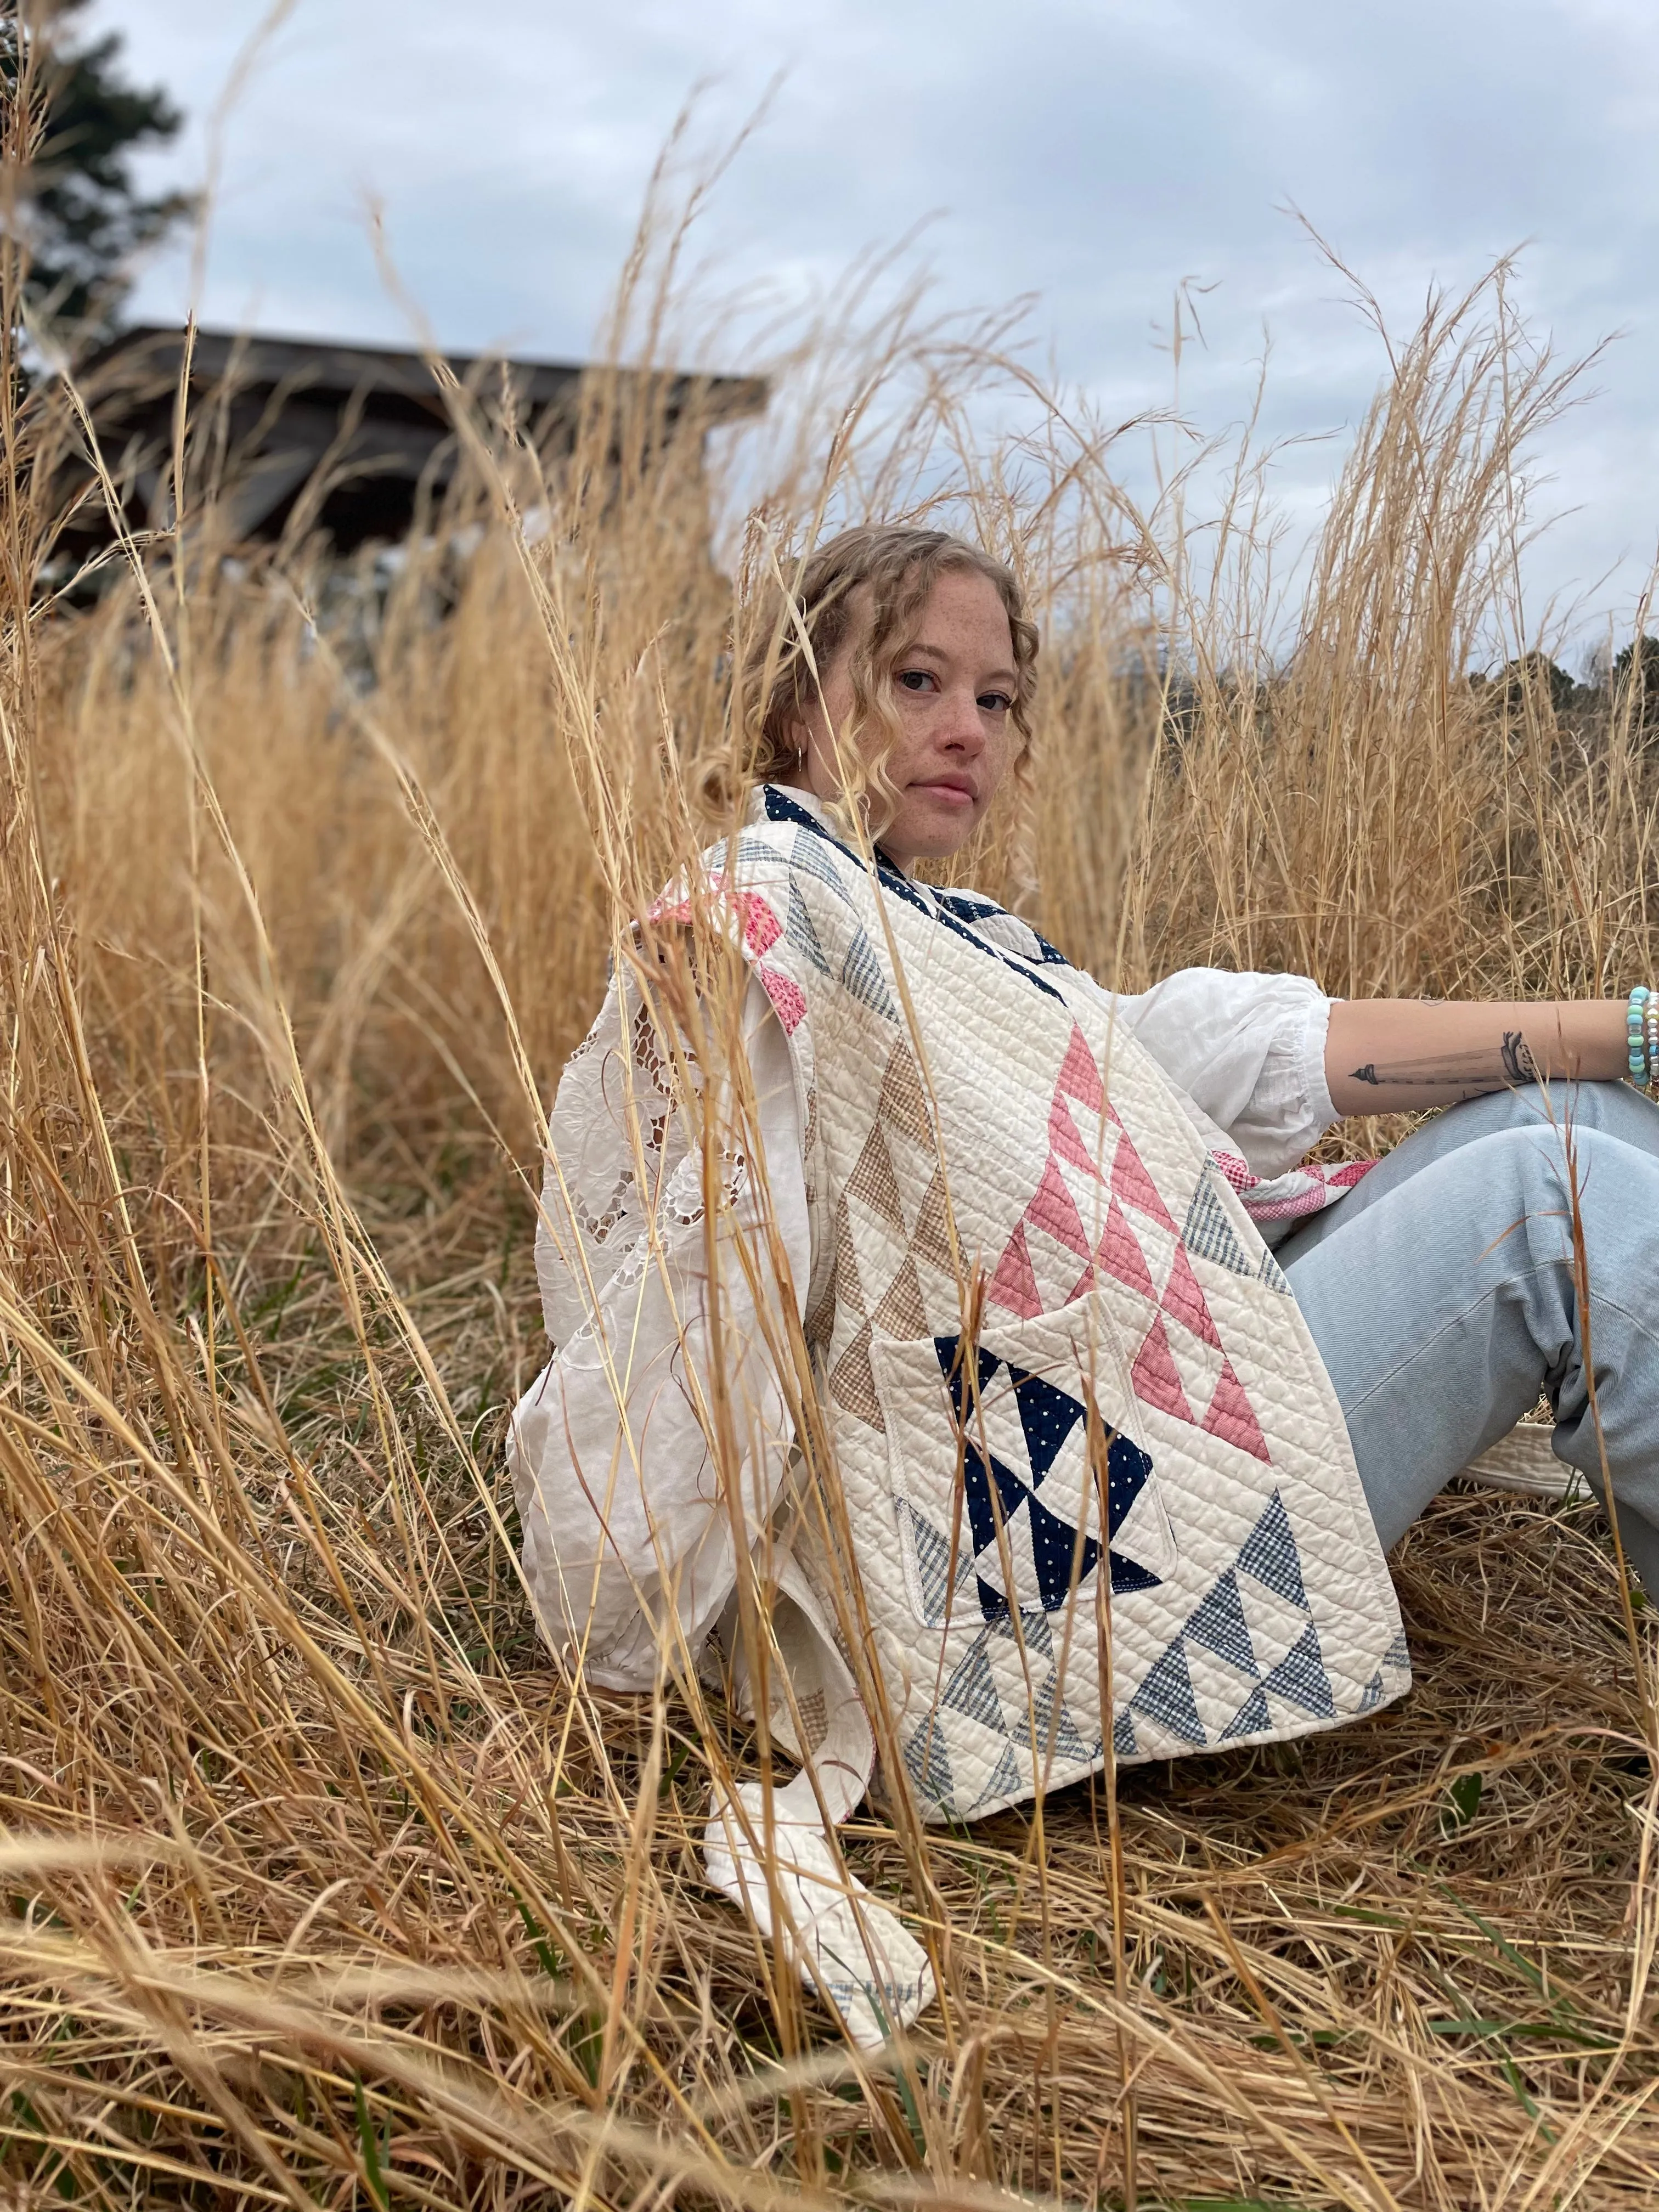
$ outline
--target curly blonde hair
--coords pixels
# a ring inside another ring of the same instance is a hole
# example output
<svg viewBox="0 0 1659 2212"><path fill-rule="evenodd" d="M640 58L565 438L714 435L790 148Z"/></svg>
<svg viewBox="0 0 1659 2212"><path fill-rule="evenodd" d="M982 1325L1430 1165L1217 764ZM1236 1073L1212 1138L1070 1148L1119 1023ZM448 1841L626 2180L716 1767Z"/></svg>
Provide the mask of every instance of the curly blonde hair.
<svg viewBox="0 0 1659 2212"><path fill-rule="evenodd" d="M1039 636L1012 571L978 547L942 531L895 526L860 526L842 532L798 564L792 586L774 568L759 587L745 594L739 612L730 726L726 742L704 765L699 789L705 805L715 816L728 816L742 793L757 782L787 779L799 766L798 732L817 702L829 665L845 643L856 614L867 607L869 621L848 665L854 702L851 735L878 729L886 742L858 750L849 765L875 803L870 832L878 837L894 796L884 778L884 761L899 726L891 687L894 668L939 578L949 571L981 574L995 587L1008 615L1017 681L1010 713L1019 742L1012 768L1020 782L1028 780Z"/></svg>

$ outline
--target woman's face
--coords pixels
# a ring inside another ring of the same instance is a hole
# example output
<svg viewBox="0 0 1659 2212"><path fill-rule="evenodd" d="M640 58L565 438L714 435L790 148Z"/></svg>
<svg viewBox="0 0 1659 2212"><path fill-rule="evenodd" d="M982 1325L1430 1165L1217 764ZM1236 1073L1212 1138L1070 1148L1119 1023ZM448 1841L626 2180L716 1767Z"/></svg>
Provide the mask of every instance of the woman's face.
<svg viewBox="0 0 1659 2212"><path fill-rule="evenodd" d="M902 866L955 854L981 821L1009 766L1015 733L1010 717L1018 681L1011 629L1002 599L990 580L971 570L946 570L939 579L893 668L893 688L900 732L885 764L898 807L879 838L884 854ZM856 599L848 635L823 674L823 698L797 733L804 747L803 763L792 781L828 800L840 792L832 730L844 728L855 706L849 662L868 632L870 611Z"/></svg>

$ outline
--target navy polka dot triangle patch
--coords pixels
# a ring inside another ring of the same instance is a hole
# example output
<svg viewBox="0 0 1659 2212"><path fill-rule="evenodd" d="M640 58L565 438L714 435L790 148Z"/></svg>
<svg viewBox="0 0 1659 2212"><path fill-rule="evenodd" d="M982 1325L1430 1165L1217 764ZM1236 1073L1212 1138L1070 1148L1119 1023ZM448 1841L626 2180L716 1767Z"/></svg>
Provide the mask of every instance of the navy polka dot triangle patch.
<svg viewBox="0 0 1659 2212"><path fill-rule="evenodd" d="M1012 1610L1056 1612L1096 1571L1100 1559L1099 1510L1086 1449L1087 1406L1079 1397L977 1346L975 1379L969 1381L958 1335L935 1338L935 1351L948 1387L960 1442L965 1516L978 1601L988 1623L1008 1619ZM1162 1577L1109 1540L1118 1535L1153 1471L1151 1455L1121 1432L1107 1431L1106 1470L1108 1546L1114 1593L1155 1587Z"/></svg>

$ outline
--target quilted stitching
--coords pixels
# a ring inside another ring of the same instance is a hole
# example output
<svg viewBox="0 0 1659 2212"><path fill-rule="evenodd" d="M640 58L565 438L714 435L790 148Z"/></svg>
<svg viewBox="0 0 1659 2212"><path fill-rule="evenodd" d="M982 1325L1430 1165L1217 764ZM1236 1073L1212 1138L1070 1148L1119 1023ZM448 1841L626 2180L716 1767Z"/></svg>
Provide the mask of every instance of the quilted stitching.
<svg viewBox="0 0 1659 2212"><path fill-rule="evenodd" d="M1102 1760L1107 1712L1118 1757L1134 1760L1297 1735L1370 1710L1409 1686L1408 1665L1394 1594L1358 1484L1340 1412L1285 1279L1154 1063L1036 933L975 894L924 895L896 872L865 865L785 793L767 790L764 822L744 833L736 858L744 941L787 1021L804 1084L828 1254L806 1326L826 1386L875 1645L922 1811L936 1817L982 1813L1088 1772ZM994 1349L999 1329L1043 1328L1090 1303L1122 1352L1123 1396L1099 1405L1111 1442L1109 1700L1096 1617L1100 1535L1075 1471L1083 1398ZM883 1378L905 1347L937 1363L933 1412ZM1153 1560L1121 1537L1144 1493L1173 1542ZM982 1340L963 1355L964 1272L983 1283ZM892 971L889 935L902 964L920 1035L910 1037ZM982 1407L1002 1391L998 1433L975 1433L974 1374ZM918 1490L903 1470L931 1452L936 1481Z"/></svg>

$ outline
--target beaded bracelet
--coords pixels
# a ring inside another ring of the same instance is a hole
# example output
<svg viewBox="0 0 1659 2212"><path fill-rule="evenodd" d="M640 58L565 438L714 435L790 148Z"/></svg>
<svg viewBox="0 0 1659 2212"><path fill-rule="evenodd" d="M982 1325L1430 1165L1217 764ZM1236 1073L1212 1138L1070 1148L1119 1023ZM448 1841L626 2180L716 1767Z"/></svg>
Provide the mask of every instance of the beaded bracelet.
<svg viewBox="0 0 1659 2212"><path fill-rule="evenodd" d="M1646 985L1638 984L1629 994L1626 1012L1627 1068L1632 1082L1640 1087L1650 1087L1659 1078L1659 995Z"/></svg>

